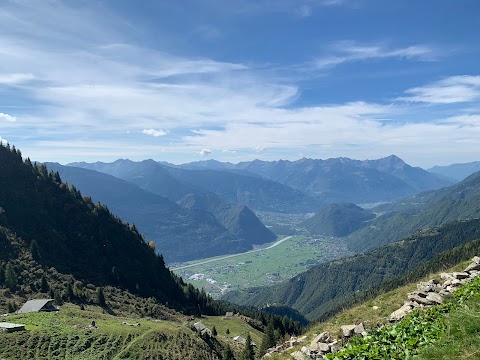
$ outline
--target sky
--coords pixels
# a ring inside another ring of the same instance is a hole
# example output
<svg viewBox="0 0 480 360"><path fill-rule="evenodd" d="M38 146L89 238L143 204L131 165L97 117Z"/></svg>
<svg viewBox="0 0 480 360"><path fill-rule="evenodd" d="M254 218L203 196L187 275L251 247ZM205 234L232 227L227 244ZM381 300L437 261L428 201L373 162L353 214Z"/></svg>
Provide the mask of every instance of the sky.
<svg viewBox="0 0 480 360"><path fill-rule="evenodd" d="M211 159L234 161L348 157L356 159L375 159L394 154L412 165L425 167L480 160L480 2L476 0L406 0L402 1L362 0L0 0L0 140L14 145L33 160L66 163L76 161L112 161L122 157L137 160L150 159L179 163Z"/></svg>

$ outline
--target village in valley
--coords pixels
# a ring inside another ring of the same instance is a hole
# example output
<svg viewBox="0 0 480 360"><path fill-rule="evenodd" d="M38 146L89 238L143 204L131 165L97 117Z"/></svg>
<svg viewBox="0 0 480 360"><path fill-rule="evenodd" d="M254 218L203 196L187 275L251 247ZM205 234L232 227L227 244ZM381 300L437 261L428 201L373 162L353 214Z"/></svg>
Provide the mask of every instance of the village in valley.
<svg viewBox="0 0 480 360"><path fill-rule="evenodd" d="M173 271L179 275L186 281L190 282L195 286L203 289L216 299L232 290L241 290L251 287L275 284L290 278L321 263L347 256L350 254L343 240L339 238L319 236L298 235L292 237L275 247L264 245L256 250L235 256L227 256L190 262L172 266ZM279 239L285 238L280 235Z"/></svg>

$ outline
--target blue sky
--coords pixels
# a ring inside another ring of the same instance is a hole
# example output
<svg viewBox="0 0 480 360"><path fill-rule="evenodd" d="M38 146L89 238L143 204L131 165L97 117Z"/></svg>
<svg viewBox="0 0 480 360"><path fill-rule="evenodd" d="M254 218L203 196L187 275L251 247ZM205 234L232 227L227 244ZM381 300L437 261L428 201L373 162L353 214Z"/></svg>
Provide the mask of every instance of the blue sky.
<svg viewBox="0 0 480 360"><path fill-rule="evenodd" d="M412 165L425 166L480 160L480 42L477 37L480 20L480 2L443 0L408 1L360 0L202 0L190 1L70 0L66 1L2 0L0 4L0 138L19 147L24 155L40 161L110 161L120 158L138 160L150 158L177 163L211 158L234 162L258 158L266 160L282 159L347 157L359 159L376 158L396 154Z"/></svg>

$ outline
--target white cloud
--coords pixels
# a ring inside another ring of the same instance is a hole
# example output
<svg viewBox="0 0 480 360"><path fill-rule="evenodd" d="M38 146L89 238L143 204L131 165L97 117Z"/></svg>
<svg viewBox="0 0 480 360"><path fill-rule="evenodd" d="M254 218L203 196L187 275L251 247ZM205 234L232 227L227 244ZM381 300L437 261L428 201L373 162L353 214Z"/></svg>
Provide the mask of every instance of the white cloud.
<svg viewBox="0 0 480 360"><path fill-rule="evenodd" d="M432 61L438 56L437 51L431 47L424 45L416 45L400 48L391 48L383 44L378 44L372 45L362 44L352 41L342 41L331 45L330 50L331 54L326 56L317 58L314 62L315 67L322 69L329 67L333 67L348 62L376 59L394 58L407 59L414 59L422 61Z"/></svg>
<svg viewBox="0 0 480 360"><path fill-rule="evenodd" d="M207 149L203 149L199 152L198 153L198 154L205 157L210 155L212 152L211 150Z"/></svg>
<svg viewBox="0 0 480 360"><path fill-rule="evenodd" d="M167 135L167 132L163 130L149 129L145 129L141 131L143 134L148 135L155 137L161 137Z"/></svg>
<svg viewBox="0 0 480 360"><path fill-rule="evenodd" d="M0 136L0 144L2 144L6 145L8 142L8 141Z"/></svg>
<svg viewBox="0 0 480 360"><path fill-rule="evenodd" d="M19 84L25 82L35 79L35 77L33 74L25 73L12 73L8 74L0 74L0 84L11 85Z"/></svg>
<svg viewBox="0 0 480 360"><path fill-rule="evenodd" d="M5 120L9 122L15 122L17 120L16 117L13 116L5 113L0 113L0 120Z"/></svg>
<svg viewBox="0 0 480 360"><path fill-rule="evenodd" d="M449 104L475 101L480 99L480 76L452 76L428 85L409 89L404 92L409 95L397 98L397 100L413 102L420 102L436 104Z"/></svg>

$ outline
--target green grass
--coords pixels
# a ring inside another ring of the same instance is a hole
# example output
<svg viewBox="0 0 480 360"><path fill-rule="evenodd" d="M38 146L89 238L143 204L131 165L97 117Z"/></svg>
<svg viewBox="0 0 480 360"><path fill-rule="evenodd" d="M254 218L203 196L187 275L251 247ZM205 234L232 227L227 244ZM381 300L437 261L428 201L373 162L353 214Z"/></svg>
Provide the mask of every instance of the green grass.
<svg viewBox="0 0 480 360"><path fill-rule="evenodd" d="M367 327L374 328L381 324L384 324L391 313L401 307L407 299L407 294L416 289L418 281L412 283L382 294L375 298L364 303L346 310L332 317L326 321L319 323L311 324L308 334L320 333L324 331L328 331L334 334L340 333L340 326L348 324L357 324L363 322ZM449 269L440 272L450 272L461 271L471 262L467 261L459 264ZM440 279L440 273L430 274L419 281L427 281L434 278Z"/></svg>
<svg viewBox="0 0 480 360"><path fill-rule="evenodd" d="M323 237L312 238L303 236L296 236L274 248L240 255L236 257L174 271L197 287L202 287L215 298L222 294L221 289L228 286L229 290L241 290L249 287L271 285L290 278L320 263L346 256L350 254L342 240ZM204 274L219 283L213 285L205 280L188 280L193 274ZM185 264L193 264L200 261L196 261Z"/></svg>
<svg viewBox="0 0 480 360"><path fill-rule="evenodd" d="M263 337L263 333L253 328L243 321L238 317L225 317L211 316L202 317L202 318L195 321L201 321L207 327L211 329L215 326L218 333L218 337L223 338L227 341L231 341L234 337L239 335L245 338L249 332L252 338L252 339L257 345L261 344ZM225 331L229 329L230 333L228 335Z"/></svg>
<svg viewBox="0 0 480 360"><path fill-rule="evenodd" d="M164 321L135 317L112 316L93 306L81 311L76 305L66 304L59 312L20 314L7 316L4 321L25 324L27 331L8 334L0 333L0 358L8 360L15 359L68 359L72 360L99 359L109 359L113 360L128 359L215 359L233 336L250 333L254 341L261 341L262 334L245 323L239 318L208 317L200 319L209 327L216 327L220 335L218 339L208 340L203 339L182 322ZM125 326L123 322L131 324L141 323L139 327ZM231 332L230 337L225 334L227 326ZM90 327L93 319L97 328Z"/></svg>
<svg viewBox="0 0 480 360"><path fill-rule="evenodd" d="M478 296L467 303L466 306L446 316L445 321L446 328L445 335L437 342L425 348L418 354L417 359L428 360L449 360L480 359L480 296Z"/></svg>

